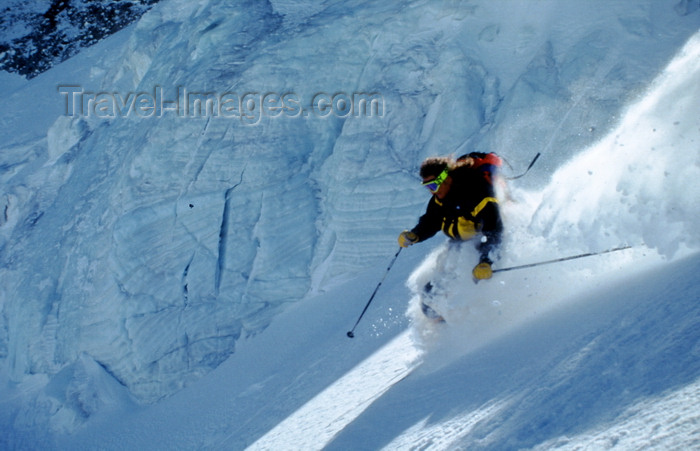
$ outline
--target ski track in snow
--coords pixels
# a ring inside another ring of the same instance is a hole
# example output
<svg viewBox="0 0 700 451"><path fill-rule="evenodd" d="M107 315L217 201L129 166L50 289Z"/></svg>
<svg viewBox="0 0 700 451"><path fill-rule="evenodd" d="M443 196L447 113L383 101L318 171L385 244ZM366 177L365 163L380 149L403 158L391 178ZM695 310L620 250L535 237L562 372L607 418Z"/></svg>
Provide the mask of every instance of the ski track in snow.
<svg viewBox="0 0 700 451"><path fill-rule="evenodd" d="M308 450L321 449L340 431L363 412L367 407L395 384L407 377L413 369L421 354L410 337L408 332L404 332L358 365L281 422L247 449L251 451L256 450L286 449L292 443L295 448Z"/></svg>

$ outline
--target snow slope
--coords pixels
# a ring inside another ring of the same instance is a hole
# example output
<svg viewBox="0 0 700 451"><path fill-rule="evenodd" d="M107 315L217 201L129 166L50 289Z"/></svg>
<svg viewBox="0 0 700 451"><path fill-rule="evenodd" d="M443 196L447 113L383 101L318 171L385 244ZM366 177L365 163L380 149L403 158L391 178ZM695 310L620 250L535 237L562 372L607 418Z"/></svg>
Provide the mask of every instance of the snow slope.
<svg viewBox="0 0 700 451"><path fill-rule="evenodd" d="M540 446L697 446L697 310L697 255L678 262L669 260L698 250L698 146L698 34L698 10L694 2L509 2L507 10L490 2L314 3L208 2L162 1L135 26L27 83L4 75L9 108L0 119L7 137L2 154L3 217L0 226L2 441L7 448L260 449L455 447L503 449ZM440 240L403 253L352 342L345 335L386 267L398 231L413 224L427 200L413 173L423 156L475 147L495 150L507 157L515 174L540 150L544 156L528 177L512 185L511 200L503 205L509 231L501 266L632 244L635 250L500 276L477 287L454 271L473 262L469 247L445 255L445 272L429 264L445 252ZM319 92L380 92L384 113L370 117L308 116L268 118L252 108L244 118L159 116L98 117L96 109L70 117L57 85L111 93L164 92L170 101L178 90L249 93L294 91L305 102ZM437 277L450 294L440 299L451 324L447 330L435 329L414 313L422 281Z"/></svg>
<svg viewBox="0 0 700 451"><path fill-rule="evenodd" d="M237 353L218 369L176 395L146 409L124 408L49 446L59 449L330 449L455 449L519 449L532 447L574 449L589 445L601 449L693 449L698 442L698 326L699 322L697 273L700 260L697 255L670 264L652 265L651 271L621 271L614 281L569 300L558 309L461 355L432 353L411 361L421 351L402 331L407 326L399 319L386 321L392 310L404 310L407 293L400 280L389 279L381 303L352 342L344 335L345 325L360 304L334 293L299 304L282 313L261 337L246 342ZM416 262L412 259L396 267L402 272ZM408 377L391 386L406 370L414 370ZM370 283L371 275L357 281Z"/></svg>
<svg viewBox="0 0 700 451"><path fill-rule="evenodd" d="M696 256L631 278L620 278L614 284L569 300L566 305L525 325L435 371L431 371L429 358L421 369L386 394L335 439L326 449L455 449L521 449L530 447L576 449L583 447L631 449L693 449L700 438L697 409L700 363L698 359L698 287L696 276L700 261ZM664 410L666 405L674 405L673 413Z"/></svg>

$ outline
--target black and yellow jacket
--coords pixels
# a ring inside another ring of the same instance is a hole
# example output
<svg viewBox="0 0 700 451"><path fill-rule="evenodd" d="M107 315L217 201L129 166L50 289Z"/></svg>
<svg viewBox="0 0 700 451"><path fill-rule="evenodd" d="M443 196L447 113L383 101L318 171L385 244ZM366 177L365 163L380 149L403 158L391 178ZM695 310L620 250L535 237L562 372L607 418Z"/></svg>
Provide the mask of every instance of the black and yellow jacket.
<svg viewBox="0 0 700 451"><path fill-rule="evenodd" d="M478 234L482 234L486 238L485 242L480 243L479 248L483 259L487 259L490 251L500 244L503 226L493 186L481 171L467 166L461 166L449 172L452 182L449 190L443 199L438 199L436 195L431 198L426 211L412 231L417 235L419 241L423 241L433 236L441 230L452 239L462 241L471 239Z"/></svg>

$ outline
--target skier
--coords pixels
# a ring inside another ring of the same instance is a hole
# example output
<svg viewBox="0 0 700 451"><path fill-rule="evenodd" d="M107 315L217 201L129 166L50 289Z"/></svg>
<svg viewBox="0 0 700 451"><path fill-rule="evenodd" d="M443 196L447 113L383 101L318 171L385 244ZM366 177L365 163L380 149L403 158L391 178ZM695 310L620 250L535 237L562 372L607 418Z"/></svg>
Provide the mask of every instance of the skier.
<svg viewBox="0 0 700 451"><path fill-rule="evenodd" d="M425 213L413 229L401 232L398 239L400 246L404 248L428 239L441 230L454 241L466 241L480 235L480 239L476 245L480 255L479 263L473 268L472 273L476 281L491 278L493 272L491 266L500 243L503 228L493 184L496 169L501 163L500 158L491 152L487 154L474 152L463 156L456 160L450 157L432 157L425 160L420 167L421 182L433 193Z"/></svg>

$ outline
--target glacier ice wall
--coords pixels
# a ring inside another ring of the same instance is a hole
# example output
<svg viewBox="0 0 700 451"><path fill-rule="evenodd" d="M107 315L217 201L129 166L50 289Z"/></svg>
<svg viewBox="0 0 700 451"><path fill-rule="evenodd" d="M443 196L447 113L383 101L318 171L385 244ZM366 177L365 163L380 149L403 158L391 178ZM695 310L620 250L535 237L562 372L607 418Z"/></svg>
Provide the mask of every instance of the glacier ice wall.
<svg viewBox="0 0 700 451"><path fill-rule="evenodd" d="M340 281L391 254L397 231L414 223L426 200L414 174L420 160L431 154L487 149L504 154L516 171L541 150L543 159L524 183L541 187L553 170L612 126L624 101L642 89L696 28L697 12L681 16L671 5L654 2L569 2L565 11L546 3L509 2L507 11L491 2L314 2L300 6L287 2L173 1L160 2L131 30L128 42L105 68L86 65L85 72L107 93L155 95L160 87L171 102L179 92L252 94L247 117L236 118L168 111L157 117L141 117L133 110L124 117L102 118L87 114L57 117L48 131L8 143L2 152L0 248L1 309L0 352L13 379L20 380L30 374L56 374L85 355L142 401L155 401L213 368L235 350L237 340L261 332L283 306ZM379 93L382 107L373 115L316 114L307 108L317 93ZM294 93L308 114L265 116L256 100L266 93ZM53 85L78 85L81 79L59 79ZM581 15L600 19L580 24ZM51 70L36 80L50 80Z"/></svg>

